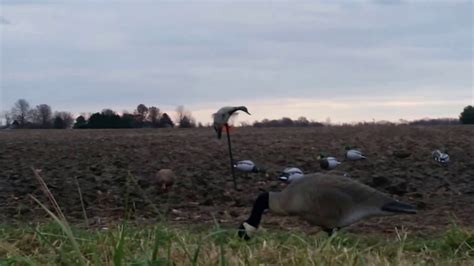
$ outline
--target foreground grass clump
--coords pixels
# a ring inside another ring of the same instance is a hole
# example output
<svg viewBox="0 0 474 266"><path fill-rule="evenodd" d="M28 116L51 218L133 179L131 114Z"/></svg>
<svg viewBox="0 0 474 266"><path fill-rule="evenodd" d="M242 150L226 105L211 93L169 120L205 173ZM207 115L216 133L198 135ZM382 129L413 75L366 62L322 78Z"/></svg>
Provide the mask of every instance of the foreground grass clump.
<svg viewBox="0 0 474 266"><path fill-rule="evenodd" d="M443 235L429 239L413 238L401 233L394 237L350 235L343 233L330 238L323 234L312 236L282 232L262 232L254 239L248 242L242 241L235 236L235 230L225 230L218 227L208 230L200 230L171 228L161 225L148 228L129 227L125 224L104 230L71 228L75 243L60 225L53 223L33 226L19 226L0 225L0 265L9 265L13 264L26 265L60 264L65 265L184 265L234 265L238 264L325 265L347 264L352 265L389 265L440 264L474 265L474 236L472 232L454 226Z"/></svg>

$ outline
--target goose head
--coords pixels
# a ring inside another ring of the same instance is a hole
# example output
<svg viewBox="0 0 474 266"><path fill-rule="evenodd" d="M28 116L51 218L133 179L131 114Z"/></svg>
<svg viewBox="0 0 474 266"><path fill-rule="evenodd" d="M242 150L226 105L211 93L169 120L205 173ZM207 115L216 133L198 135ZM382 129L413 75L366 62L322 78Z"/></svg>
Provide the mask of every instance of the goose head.
<svg viewBox="0 0 474 266"><path fill-rule="evenodd" d="M239 110L244 112L248 114L249 115L251 115L248 110L247 107L243 106L240 106L236 107L234 111L232 113Z"/></svg>

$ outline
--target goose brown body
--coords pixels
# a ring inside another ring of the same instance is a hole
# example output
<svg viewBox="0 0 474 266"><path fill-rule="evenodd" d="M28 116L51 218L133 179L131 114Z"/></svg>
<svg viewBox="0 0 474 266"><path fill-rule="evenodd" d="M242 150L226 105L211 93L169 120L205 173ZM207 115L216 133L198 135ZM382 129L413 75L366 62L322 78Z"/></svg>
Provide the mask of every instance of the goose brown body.
<svg viewBox="0 0 474 266"><path fill-rule="evenodd" d="M344 176L336 175L312 174L294 182L281 192L270 192L269 197L269 207L271 211L286 215L296 215L301 217L311 223L328 229L345 227L364 218L375 216L393 215L394 213L381 210L383 206L395 200L384 194L370 187Z"/></svg>
<svg viewBox="0 0 474 266"><path fill-rule="evenodd" d="M319 226L330 234L335 230L348 226L365 218L376 216L386 216L398 214L415 214L416 210L413 206L398 201L381 192L350 178L339 175L334 175L319 173L307 175L293 182L281 192L267 192L260 194L255 202L250 216L240 227L239 235L247 239L251 233L257 229L260 223L262 215L265 209L277 214L299 216L313 225Z"/></svg>
<svg viewBox="0 0 474 266"><path fill-rule="evenodd" d="M163 191L168 191L174 183L176 177L174 173L171 169L160 169L156 174L154 179L156 183L160 188Z"/></svg>

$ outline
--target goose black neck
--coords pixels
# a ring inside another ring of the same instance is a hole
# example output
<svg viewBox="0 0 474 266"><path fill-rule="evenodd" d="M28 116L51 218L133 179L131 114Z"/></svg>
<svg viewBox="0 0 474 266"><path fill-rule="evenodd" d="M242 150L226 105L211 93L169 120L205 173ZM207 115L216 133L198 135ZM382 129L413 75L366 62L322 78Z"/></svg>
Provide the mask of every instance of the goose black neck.
<svg viewBox="0 0 474 266"><path fill-rule="evenodd" d="M324 159L320 160L320 167L324 169L328 169L329 167L329 161L327 159Z"/></svg>
<svg viewBox="0 0 474 266"><path fill-rule="evenodd" d="M259 224L260 224L263 213L266 209L269 209L269 192L265 192L260 194L257 198L255 202L250 216L247 220L246 222L256 228L258 228Z"/></svg>

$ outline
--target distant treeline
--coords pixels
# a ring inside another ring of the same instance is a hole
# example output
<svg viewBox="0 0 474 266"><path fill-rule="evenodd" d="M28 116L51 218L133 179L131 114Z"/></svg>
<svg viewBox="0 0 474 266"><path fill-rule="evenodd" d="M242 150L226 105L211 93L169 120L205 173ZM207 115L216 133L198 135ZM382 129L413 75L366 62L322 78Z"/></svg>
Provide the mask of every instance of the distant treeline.
<svg viewBox="0 0 474 266"><path fill-rule="evenodd" d="M411 125L454 125L461 124L461 123L460 119L448 118L442 118L438 119L424 119L412 121L407 124Z"/></svg>
<svg viewBox="0 0 474 266"><path fill-rule="evenodd" d="M41 128L45 129L50 128L62 129L69 128L73 125L74 121L73 115L70 112L58 111L53 112L51 107L46 104L40 104L33 108L31 108L29 103L23 99L19 99L14 105L10 112L4 110L3 115L6 125L3 127L10 128Z"/></svg>
<svg viewBox="0 0 474 266"><path fill-rule="evenodd" d="M459 119L451 118L441 118L433 119L429 118L425 118L423 119L409 121L401 119L397 122L392 122L384 120L369 122L366 121L349 124L345 123L346 124L342 124L346 126L355 125L357 126L370 125L415 125L413 126L420 125L456 125L461 124L460 120Z"/></svg>
<svg viewBox="0 0 474 266"><path fill-rule="evenodd" d="M159 108L153 106L148 108L143 104L139 104L133 113L125 112L121 115L110 109L106 109L89 115L81 115L74 119L72 114L68 112L53 112L51 107L46 104L41 104L31 109L29 102L23 99L19 99L10 112L3 112L3 117L6 123L5 128L40 129L47 129L51 128L62 129L71 128L84 129L88 128L93 129L116 128L170 128L175 127L175 123L167 113L161 113ZM178 106L176 110L176 115L177 127L184 128L189 128L196 127L196 123L190 112L182 106Z"/></svg>
<svg viewBox="0 0 474 266"><path fill-rule="evenodd" d="M105 109L101 112L92 114L87 120L84 116L79 116L74 124L74 128L83 129L89 128L93 129L108 128L145 128L143 127L153 128L151 127L157 128L174 127L175 125L167 113L162 113L164 114L158 116L156 112L152 116L147 116L143 113L133 113L135 114L125 113L120 115L109 109Z"/></svg>
<svg viewBox="0 0 474 266"><path fill-rule="evenodd" d="M305 117L301 117L296 120L292 120L292 119L287 117L283 117L283 118L276 120L263 119L262 121L257 121L253 123L254 128L255 127L308 127L319 127L324 126L324 124L319 122L311 121L310 121Z"/></svg>
<svg viewBox="0 0 474 266"><path fill-rule="evenodd" d="M162 113L159 108L154 106L148 107L143 104L139 104L135 110L131 113L126 112L119 114L109 108L89 115L80 115L75 120L71 113L62 111L57 111L53 112L51 107L46 104L41 104L31 109L29 102L21 98L15 103L13 108L8 112L3 112L3 119L6 123L4 126L0 125L0 128L30 128L34 129L39 128L46 129L50 128L63 129L69 128L84 129L127 128L170 128L177 127L184 128L203 127L202 123L197 124L190 111L186 110L183 106L178 106L176 110L175 124L170 116L166 113ZM385 121L361 122L343 125L353 126L378 124L385 125L441 125L474 124L474 110L473 106L466 106L458 119L452 118L443 118L433 119L427 118L413 121L401 120L397 123ZM325 123L310 121L305 117L300 117L296 120L286 117L282 117L284 118L271 120L265 119L250 124L243 122L240 126L251 126L260 128L265 127L319 127L331 125L329 117Z"/></svg>
<svg viewBox="0 0 474 266"><path fill-rule="evenodd" d="M133 113L128 113L126 112L120 115L110 109L105 109L101 112L92 114L88 119L82 115L77 118L73 128L81 129L90 128L90 129L111 128L171 128L175 127L175 124L171 118L167 113L161 113L159 108L153 106L148 108L143 104L139 104ZM176 113L177 127L184 128L191 128L196 127L196 122L189 111L185 110L183 106L177 106Z"/></svg>

